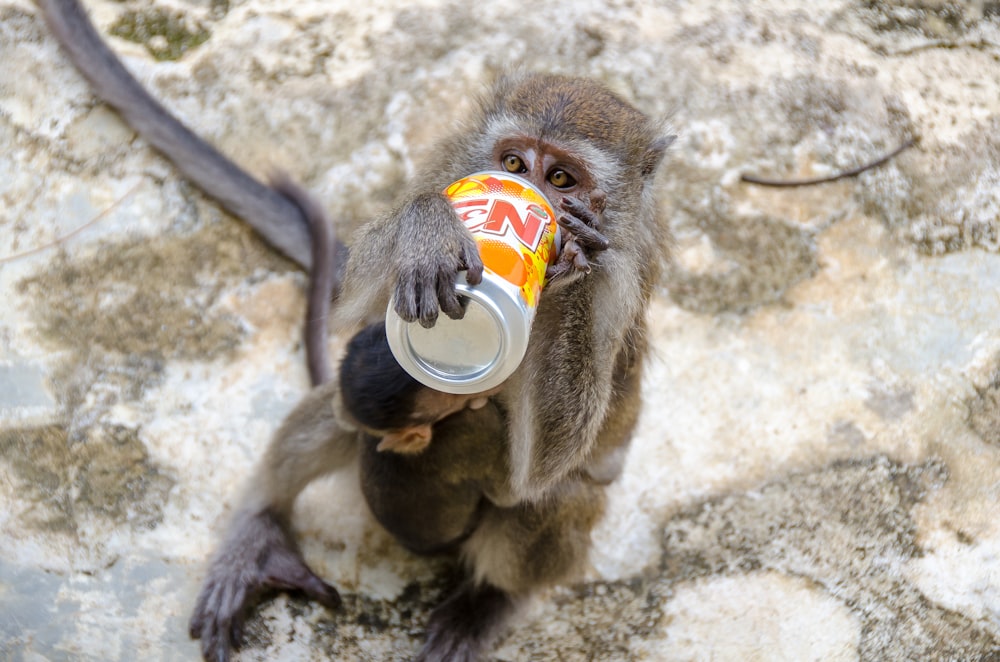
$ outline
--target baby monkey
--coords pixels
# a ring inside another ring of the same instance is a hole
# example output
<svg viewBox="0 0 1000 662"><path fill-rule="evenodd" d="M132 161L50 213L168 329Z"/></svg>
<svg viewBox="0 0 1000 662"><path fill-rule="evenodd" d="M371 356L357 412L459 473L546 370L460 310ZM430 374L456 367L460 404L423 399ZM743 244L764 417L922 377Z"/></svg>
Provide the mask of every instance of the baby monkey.
<svg viewBox="0 0 1000 662"><path fill-rule="evenodd" d="M340 397L349 419L366 433L381 438L376 450L414 455L426 449L431 440L433 424L466 408L481 409L486 403L488 396L498 392L499 387L487 393L471 395L454 395L436 391L419 383L400 366L392 354L383 322L366 327L356 334L349 343L339 371L339 392L332 393L331 398ZM270 175L270 186L296 207L307 224L310 233L312 262L308 288L305 333L306 354L312 385L316 387L334 380L327 344L327 324L331 302L339 295L341 284L337 269L338 257L346 254L346 247L333 235L331 224L322 208L312 195L282 171Z"/></svg>
<svg viewBox="0 0 1000 662"><path fill-rule="evenodd" d="M486 405L489 396L499 391L499 387L487 392L469 395L455 395L434 390L418 382L401 367L392 354L386 336L385 323L375 323L361 330L349 342L339 373L339 395L345 412L367 434L381 438L375 449L379 451L390 451L405 454L415 454L424 451L431 442L434 424L466 408L479 410Z"/></svg>

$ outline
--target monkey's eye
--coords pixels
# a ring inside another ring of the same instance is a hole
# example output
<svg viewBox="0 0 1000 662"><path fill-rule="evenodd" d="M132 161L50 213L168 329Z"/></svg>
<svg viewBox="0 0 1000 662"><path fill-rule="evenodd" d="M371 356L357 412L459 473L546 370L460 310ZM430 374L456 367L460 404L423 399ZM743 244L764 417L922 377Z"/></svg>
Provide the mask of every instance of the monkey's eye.
<svg viewBox="0 0 1000 662"><path fill-rule="evenodd" d="M502 157L502 164L505 170L511 173L523 173L527 171L527 169L522 159L515 154L507 154Z"/></svg>
<svg viewBox="0 0 1000 662"><path fill-rule="evenodd" d="M550 184L560 189L574 186L577 182L574 177L564 170L560 169L555 169L549 173L547 178Z"/></svg>

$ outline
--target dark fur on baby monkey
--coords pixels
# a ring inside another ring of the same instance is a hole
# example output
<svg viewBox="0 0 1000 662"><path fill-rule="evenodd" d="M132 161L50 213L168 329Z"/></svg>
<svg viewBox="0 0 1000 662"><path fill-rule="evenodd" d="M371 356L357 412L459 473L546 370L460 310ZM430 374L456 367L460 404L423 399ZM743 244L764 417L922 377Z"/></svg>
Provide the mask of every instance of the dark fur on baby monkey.
<svg viewBox="0 0 1000 662"><path fill-rule="evenodd" d="M546 74L513 74L498 80L463 126L448 135L429 164L414 176L410 195L390 213L365 225L352 241L334 317L338 329L356 330L383 319L391 297L401 318L432 327L440 313L459 318L464 313L453 286L461 270L474 285L484 272L476 245L441 191L450 183L473 172L497 169L525 176L552 201L567 242L541 298L522 365L482 409L464 409L433 426L433 441L422 452L409 455L376 451L379 440L357 429L343 409L338 380L329 380L308 394L276 431L209 566L190 626L207 659L226 659L241 639L245 610L265 588L300 589L328 606L337 604L337 592L311 572L298 553L289 525L292 502L308 483L360 457L362 490L374 515L405 547L422 552L457 549L468 578L433 611L418 661L480 659L523 596L573 577L587 560L591 530L605 507L603 485L617 477L641 408L640 382L646 353L646 310L666 256L670 233L654 193L654 179L670 141L660 125L596 81ZM98 93L190 179L304 267L313 263L303 209L277 188L260 184L185 128L143 90L99 38L76 0L36 0L66 52Z"/></svg>
<svg viewBox="0 0 1000 662"><path fill-rule="evenodd" d="M349 343L339 371L340 395L344 408L366 433L382 437L375 450L411 454L425 450L431 441L435 424L467 407L474 409L482 408L493 391L470 395L456 395L440 392L421 384L402 368L393 355L387 340L384 322L368 326L353 337Z"/></svg>

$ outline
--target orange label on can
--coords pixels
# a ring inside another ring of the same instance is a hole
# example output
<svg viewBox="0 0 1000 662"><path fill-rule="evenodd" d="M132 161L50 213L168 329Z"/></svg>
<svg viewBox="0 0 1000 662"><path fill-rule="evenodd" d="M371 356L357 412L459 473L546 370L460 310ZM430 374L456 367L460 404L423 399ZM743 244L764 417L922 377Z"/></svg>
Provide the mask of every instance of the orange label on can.
<svg viewBox="0 0 1000 662"><path fill-rule="evenodd" d="M481 257L487 270L520 289L527 305L535 308L545 279L545 271L555 253L555 240L558 227L553 209L545 197L526 180L501 172L486 172L468 176L449 185L444 192L462 221L472 233L478 244Z"/></svg>

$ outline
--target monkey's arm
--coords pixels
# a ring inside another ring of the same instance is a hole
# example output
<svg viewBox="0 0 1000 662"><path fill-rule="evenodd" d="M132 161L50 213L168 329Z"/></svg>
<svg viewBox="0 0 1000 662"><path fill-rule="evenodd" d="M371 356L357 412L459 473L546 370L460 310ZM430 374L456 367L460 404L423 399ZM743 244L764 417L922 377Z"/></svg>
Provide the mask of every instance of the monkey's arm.
<svg viewBox="0 0 1000 662"><path fill-rule="evenodd" d="M211 561L189 625L190 637L200 639L204 659L228 660L232 650L242 638L242 626L249 608L265 592L271 590L298 590L332 609L340 605L338 592L309 569L292 537L289 521L295 498L311 481L348 463L358 451L358 434L341 426L332 404L338 388L335 380L313 390L289 415L275 434L265 454L247 486L222 542Z"/></svg>
<svg viewBox="0 0 1000 662"><path fill-rule="evenodd" d="M99 36L78 0L36 0L50 29L74 65L89 82L97 95L121 114L129 126L169 159L185 177L223 205L228 211L251 225L268 243L308 270L312 262L307 224L298 207L279 193L258 181L191 131L174 117L141 86Z"/></svg>
<svg viewBox="0 0 1000 662"><path fill-rule="evenodd" d="M527 353L521 367L506 384L501 397L509 413L512 479L511 484L519 498L533 500L543 497L547 490L573 471L589 471L618 445L627 444L635 420L623 416L641 401L637 382L629 375L640 374L645 351L645 305L651 289L642 268L646 260L638 248L629 249L627 242L616 242L612 236L609 249L601 254L599 267L587 277L575 279L564 287L547 290L541 299Z"/></svg>
<svg viewBox="0 0 1000 662"><path fill-rule="evenodd" d="M433 326L440 310L454 319L465 314L454 288L459 271L467 270L466 279L471 284L481 283L483 266L476 243L444 196L434 191L415 195L396 211L363 227L353 241L344 284L344 295L338 304L336 327L342 329L383 318L390 295L394 295L396 312L406 321L418 321L425 327Z"/></svg>

